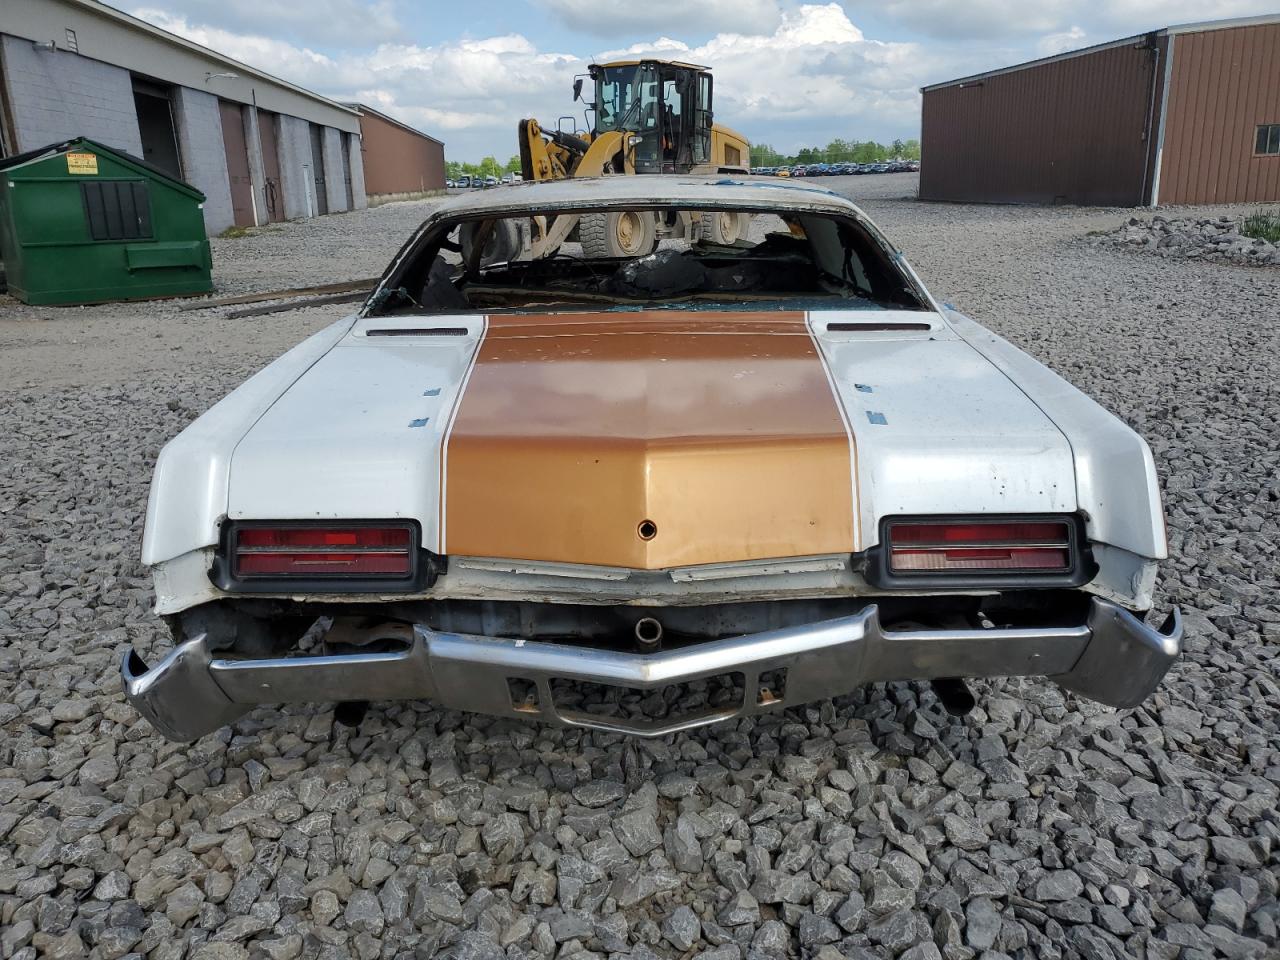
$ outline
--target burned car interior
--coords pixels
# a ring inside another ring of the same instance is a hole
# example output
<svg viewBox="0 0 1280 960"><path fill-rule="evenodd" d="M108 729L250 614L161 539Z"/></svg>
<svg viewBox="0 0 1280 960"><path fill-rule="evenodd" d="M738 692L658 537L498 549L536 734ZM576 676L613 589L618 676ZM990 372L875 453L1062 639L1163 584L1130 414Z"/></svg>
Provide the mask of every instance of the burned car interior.
<svg viewBox="0 0 1280 960"><path fill-rule="evenodd" d="M730 245L699 236L696 227L680 236L679 221L690 215L673 209L657 210L655 220L675 229L676 237L662 240L652 252L639 256L592 257L572 240L555 243L557 232L574 238L578 213L549 211L544 214L443 224L417 238L366 309L371 317L428 311L432 313L626 307L664 305L680 308L715 309L718 304L731 304L734 310L879 307L903 310L928 310L924 296L891 261L895 253L856 220L823 216L779 215L729 211L749 218L751 232Z"/></svg>

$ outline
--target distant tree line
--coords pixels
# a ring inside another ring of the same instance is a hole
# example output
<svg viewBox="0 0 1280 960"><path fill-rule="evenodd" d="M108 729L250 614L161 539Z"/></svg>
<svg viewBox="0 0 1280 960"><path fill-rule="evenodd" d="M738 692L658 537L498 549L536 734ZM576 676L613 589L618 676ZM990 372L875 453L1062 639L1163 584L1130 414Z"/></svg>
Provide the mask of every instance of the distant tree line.
<svg viewBox="0 0 1280 960"><path fill-rule="evenodd" d="M446 179L456 179L462 175L502 177L505 173L519 173L521 169L520 157L516 155L511 157L505 164L499 164L495 157L489 156L484 157L479 163L473 163L454 161L446 161Z"/></svg>
<svg viewBox="0 0 1280 960"><path fill-rule="evenodd" d="M751 148L751 163L752 167L767 166L784 166L803 164L849 162L868 163L899 159L919 160L920 156L920 145L918 140L912 139L906 140L896 139L888 145L873 141L847 140L839 138L831 140L824 148L806 147L791 155L779 153L770 144L753 144Z"/></svg>

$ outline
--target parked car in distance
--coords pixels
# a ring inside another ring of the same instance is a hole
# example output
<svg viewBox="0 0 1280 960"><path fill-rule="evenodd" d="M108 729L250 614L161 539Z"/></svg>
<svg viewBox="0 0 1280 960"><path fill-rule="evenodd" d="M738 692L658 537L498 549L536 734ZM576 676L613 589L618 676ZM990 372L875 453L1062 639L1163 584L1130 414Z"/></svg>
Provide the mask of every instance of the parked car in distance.
<svg viewBox="0 0 1280 960"><path fill-rule="evenodd" d="M461 175L454 183L455 188L468 189L471 185L471 177L468 175Z"/></svg>
<svg viewBox="0 0 1280 960"><path fill-rule="evenodd" d="M1158 626L1146 622L1167 540L1152 454L1136 433L1044 365L933 296L899 252L849 199L815 186L688 176L617 176L463 194L435 205L359 310L288 351L192 423L157 458L142 549L175 644L155 663L130 650L120 664L125 696L167 738L189 741L232 723L259 704L410 699L502 717L653 736L828 698L880 681L928 679L949 711L973 707L964 677L1044 676L1078 695L1124 709L1144 702L1179 655L1183 627L1176 609ZM591 259L563 239L587 224L661 210L753 220L732 257L697 231L646 256ZM583 707L584 685L610 694Z"/></svg>

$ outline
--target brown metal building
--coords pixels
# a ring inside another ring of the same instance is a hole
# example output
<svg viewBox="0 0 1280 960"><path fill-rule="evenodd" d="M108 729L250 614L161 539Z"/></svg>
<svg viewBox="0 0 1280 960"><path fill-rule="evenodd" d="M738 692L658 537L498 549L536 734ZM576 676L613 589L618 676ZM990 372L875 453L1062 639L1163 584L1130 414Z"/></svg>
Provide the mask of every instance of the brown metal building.
<svg viewBox="0 0 1280 960"><path fill-rule="evenodd" d="M1173 26L1064 54L923 88L920 199L976 202L1063 203L1122 206L1244 202L1280 200L1280 15Z"/></svg>
<svg viewBox="0 0 1280 960"><path fill-rule="evenodd" d="M390 194L417 193L445 189L444 143L364 104L347 104L360 114L361 140L366 194L371 197Z"/></svg>

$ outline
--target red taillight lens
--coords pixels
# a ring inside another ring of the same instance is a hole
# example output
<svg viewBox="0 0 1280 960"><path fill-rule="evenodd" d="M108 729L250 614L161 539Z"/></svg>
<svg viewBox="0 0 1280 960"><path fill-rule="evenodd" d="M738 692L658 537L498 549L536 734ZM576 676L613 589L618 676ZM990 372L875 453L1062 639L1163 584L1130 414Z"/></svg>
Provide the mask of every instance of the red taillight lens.
<svg viewBox="0 0 1280 960"><path fill-rule="evenodd" d="M413 535L409 527L328 527L279 525L281 526L240 528L234 532L232 548L234 575L238 578L273 577L316 578L352 577L407 578L413 574Z"/></svg>
<svg viewBox="0 0 1280 960"><path fill-rule="evenodd" d="M889 553L891 570L898 573L995 572L1011 571L1020 572L1060 573L1072 570L1072 543L1070 526L1065 520L1030 521L958 522L953 523L905 521L892 523L889 527Z"/></svg>

